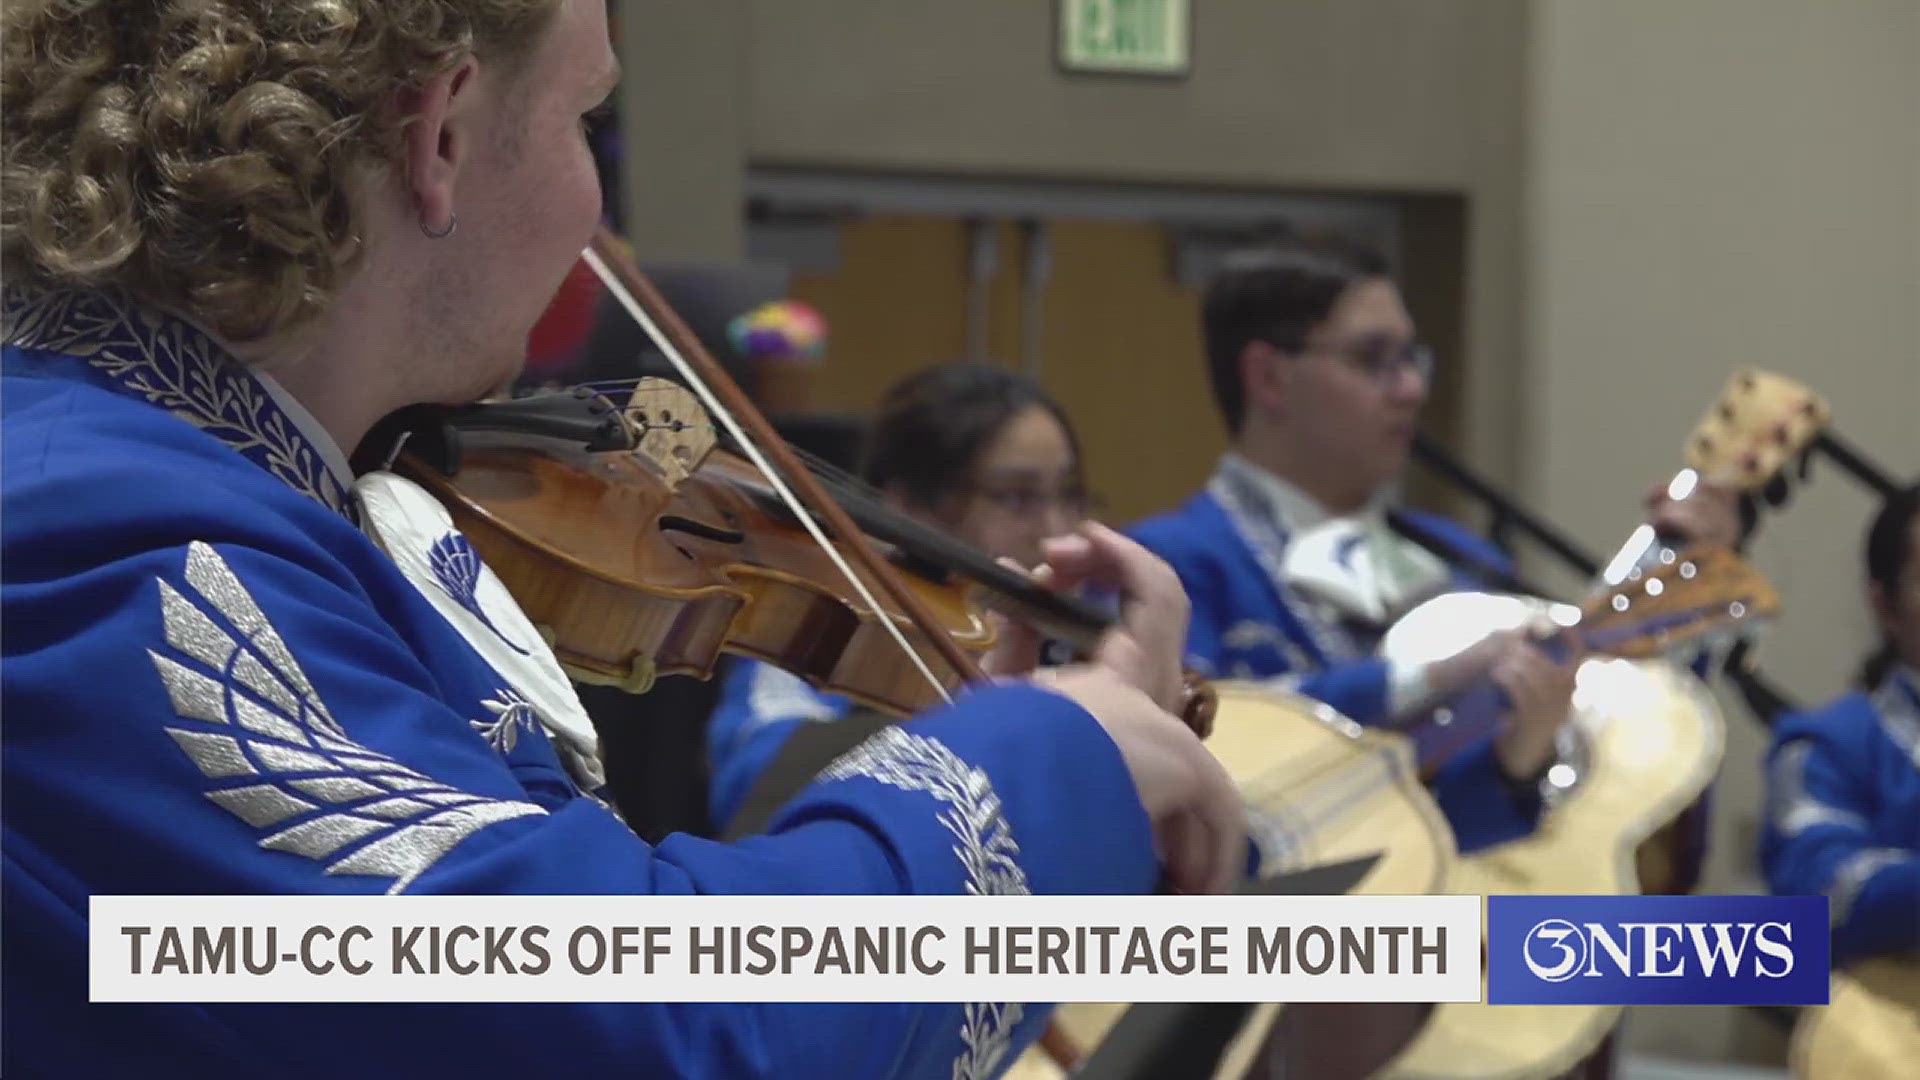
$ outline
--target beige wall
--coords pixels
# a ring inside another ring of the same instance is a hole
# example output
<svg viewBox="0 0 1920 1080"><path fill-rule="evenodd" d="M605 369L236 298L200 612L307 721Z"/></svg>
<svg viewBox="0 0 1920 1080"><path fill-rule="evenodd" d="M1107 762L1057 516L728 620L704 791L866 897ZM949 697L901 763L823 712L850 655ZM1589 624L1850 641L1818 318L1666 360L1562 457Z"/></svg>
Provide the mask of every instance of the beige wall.
<svg viewBox="0 0 1920 1080"><path fill-rule="evenodd" d="M1532 502L1585 538L1618 535L1650 480L1672 470L1682 437L1734 367L1753 364L1806 380L1831 400L1839 432L1909 478L1920 474L1920 6L1909 0L1610 0L1545 0L1537 5L1531 49L1526 235L1527 357L1524 491ZM1776 680L1810 703L1839 691L1870 639L1858 588L1861 536L1872 506L1861 488L1832 468L1816 466L1816 481L1770 522L1754 555L1783 591L1787 616L1766 638L1760 659ZM1707 888L1749 889L1762 735L1729 698L1730 742L1717 797L1716 845ZM1637 1038L1710 1056L1740 1045L1730 1016L1702 1014L1680 1023L1650 1015L1639 1023Z"/></svg>
<svg viewBox="0 0 1920 1080"><path fill-rule="evenodd" d="M1294 4L1261 0L1212 0L1194 4L1194 69L1189 79L1167 80L1065 75L1053 61L1054 2L917 0L751 0L750 148L757 159L1071 175L1301 185L1461 188L1478 176L1477 146L1463 135L1488 103L1480 69L1491 21L1518 4L1435 4L1427 0L1327 0Z"/></svg>
<svg viewBox="0 0 1920 1080"><path fill-rule="evenodd" d="M747 105L744 94L747 26L744 0L618 0L616 34L623 73L618 99L625 156L622 178L628 234L644 257L672 260L725 260L739 257L744 247L745 134Z"/></svg>
<svg viewBox="0 0 1920 1080"><path fill-rule="evenodd" d="M1469 198L1469 384L1466 403L1476 457L1504 475L1518 455L1510 434L1515 380L1497 365L1517 348L1523 0L1435 3L1430 0L1211 0L1194 4L1194 72L1185 80L1068 76L1054 64L1053 0L699 0L626 0L622 19L628 71L623 101L630 147L627 192L641 249L659 258L738 256L739 167L757 164L1341 192L1451 192Z"/></svg>
<svg viewBox="0 0 1920 1080"><path fill-rule="evenodd" d="M1183 82L1064 76L1052 61L1052 4L1035 0L627 0L628 190L637 241L653 257L735 257L741 252L741 173L751 164L1340 192L1455 192L1468 200L1466 307L1470 366L1464 454L1596 549L1625 536L1647 486L1676 466L1681 440L1736 365L1764 366L1807 380L1831 399L1842 432L1904 475L1920 473L1920 5L1911 0L1210 0L1195 3L1195 72ZM1770 525L1755 555L1784 591L1790 615L1769 636L1761 657L1775 680L1809 702L1838 691L1869 639L1858 596L1858 544L1870 502L1850 480L1827 468ZM1761 737L1740 706L1728 702L1731 741L1719 793L1711 888L1749 888ZM1640 1025L1637 1042L1720 1057L1739 1043L1730 1016Z"/></svg>

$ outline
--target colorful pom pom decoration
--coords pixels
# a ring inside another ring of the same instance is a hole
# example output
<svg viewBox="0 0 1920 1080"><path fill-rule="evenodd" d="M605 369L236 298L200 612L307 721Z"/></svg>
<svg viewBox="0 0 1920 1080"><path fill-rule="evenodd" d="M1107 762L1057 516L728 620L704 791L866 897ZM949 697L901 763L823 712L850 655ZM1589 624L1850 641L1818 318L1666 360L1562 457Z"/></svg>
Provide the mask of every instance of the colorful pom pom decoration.
<svg viewBox="0 0 1920 1080"><path fill-rule="evenodd" d="M815 309L798 301L780 300L770 302L734 318L728 325L729 341L737 355L747 359L781 357L817 360L824 354L826 335L825 322Z"/></svg>

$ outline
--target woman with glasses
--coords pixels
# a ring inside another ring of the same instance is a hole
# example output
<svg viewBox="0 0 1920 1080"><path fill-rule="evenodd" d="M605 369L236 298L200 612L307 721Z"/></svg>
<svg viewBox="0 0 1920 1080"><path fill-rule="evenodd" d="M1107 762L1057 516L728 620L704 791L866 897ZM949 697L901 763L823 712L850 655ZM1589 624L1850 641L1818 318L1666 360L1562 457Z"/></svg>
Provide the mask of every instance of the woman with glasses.
<svg viewBox="0 0 1920 1080"><path fill-rule="evenodd" d="M1773 892L1785 895L1827 895L1833 931L1832 952L1836 964L1884 954L1913 957L1920 948L1920 484L1890 498L1869 528L1865 546L1868 600L1884 639L1862 674L1862 688L1814 711L1784 717L1775 727L1768 772L1768 817L1760 857Z"/></svg>
<svg viewBox="0 0 1920 1080"><path fill-rule="evenodd" d="M1071 532L1090 512L1078 441L1064 411L1029 377L992 363L953 363L925 369L899 382L884 396L869 436L863 476L893 506L990 555L1031 567L1042 563L1042 540ZM715 827L735 834L749 830L774 797L754 799L753 814L741 815L758 782L795 732L811 722L846 720L855 709L841 696L820 693L793 675L761 663L742 660L731 666L707 734L711 769L710 808ZM834 734L855 738L850 728Z"/></svg>

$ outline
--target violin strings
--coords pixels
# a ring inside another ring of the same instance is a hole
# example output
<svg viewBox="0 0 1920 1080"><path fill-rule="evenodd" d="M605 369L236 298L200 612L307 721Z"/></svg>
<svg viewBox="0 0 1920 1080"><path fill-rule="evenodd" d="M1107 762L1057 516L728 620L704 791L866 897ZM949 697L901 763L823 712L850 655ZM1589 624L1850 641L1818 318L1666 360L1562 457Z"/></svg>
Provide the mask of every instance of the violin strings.
<svg viewBox="0 0 1920 1080"><path fill-rule="evenodd" d="M598 252L589 246L582 255L612 294L655 343L705 405L711 418L719 420L782 498L798 520L844 576L944 703L951 703L952 695L870 590L868 586L826 536L825 532L732 416L640 304L610 270Z"/></svg>
<svg viewBox="0 0 1920 1080"><path fill-rule="evenodd" d="M856 474L789 442L786 447L835 497L863 529L899 549L987 586L993 592L1040 607L1066 627L1074 627L1083 635L1105 630L1108 620L1097 613L1076 611L1064 600L1023 574L1012 570L941 531L888 505L881 491ZM577 385L608 396L633 390L642 379L632 377L584 382ZM784 502L770 487L759 490L772 509L785 512ZM725 445L739 452L724 430L720 435Z"/></svg>
<svg viewBox="0 0 1920 1080"><path fill-rule="evenodd" d="M1029 579L1019 575L943 533L887 506L882 492L862 477L790 442L786 446L803 465L831 491L862 525L883 526L895 545L914 554L953 569L1003 592L1037 586ZM593 381L579 384L597 392L630 391L640 382L638 378Z"/></svg>

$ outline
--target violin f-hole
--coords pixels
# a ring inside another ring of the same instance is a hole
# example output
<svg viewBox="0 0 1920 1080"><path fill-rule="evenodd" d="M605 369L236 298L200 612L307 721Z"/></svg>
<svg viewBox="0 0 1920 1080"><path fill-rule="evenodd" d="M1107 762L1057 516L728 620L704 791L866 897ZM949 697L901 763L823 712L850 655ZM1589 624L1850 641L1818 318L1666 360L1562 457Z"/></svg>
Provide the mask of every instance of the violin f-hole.
<svg viewBox="0 0 1920 1080"><path fill-rule="evenodd" d="M664 532L680 532L703 539L720 543L737 545L745 543L745 534L738 531L721 528L688 518L676 515L662 515L659 519L659 527Z"/></svg>

